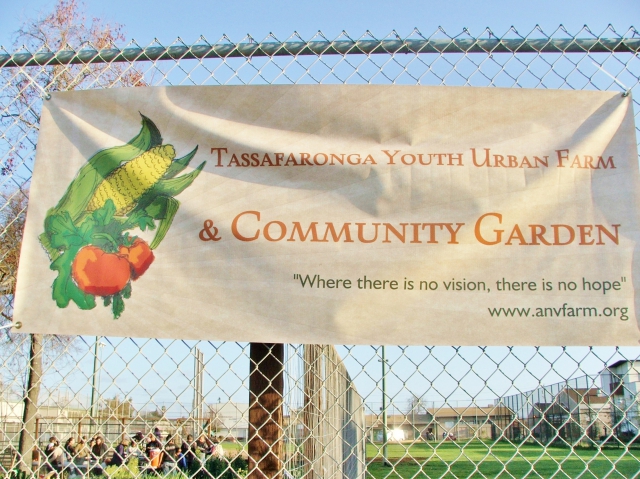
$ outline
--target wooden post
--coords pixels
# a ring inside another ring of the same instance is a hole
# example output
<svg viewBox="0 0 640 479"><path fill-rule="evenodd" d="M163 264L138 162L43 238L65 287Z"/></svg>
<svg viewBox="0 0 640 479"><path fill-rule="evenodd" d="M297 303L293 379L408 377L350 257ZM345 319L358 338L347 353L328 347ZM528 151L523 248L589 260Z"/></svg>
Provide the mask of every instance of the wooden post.
<svg viewBox="0 0 640 479"><path fill-rule="evenodd" d="M323 477L322 464L322 453L321 422L323 406L322 381L324 374L322 367L322 345L304 345L304 398L303 421L305 428L303 447L304 467L304 479L319 479Z"/></svg>
<svg viewBox="0 0 640 479"><path fill-rule="evenodd" d="M284 388L284 345L268 343L250 343L249 414L249 479L280 479L282 475L283 437L283 411L282 407Z"/></svg>
<svg viewBox="0 0 640 479"><path fill-rule="evenodd" d="M20 431L18 449L20 462L19 467L22 472L29 472L32 470L34 446L38 446L39 435L38 404L38 400L41 384L41 379L43 371L42 362L43 336L40 334L30 334L29 367L24 400L22 427Z"/></svg>

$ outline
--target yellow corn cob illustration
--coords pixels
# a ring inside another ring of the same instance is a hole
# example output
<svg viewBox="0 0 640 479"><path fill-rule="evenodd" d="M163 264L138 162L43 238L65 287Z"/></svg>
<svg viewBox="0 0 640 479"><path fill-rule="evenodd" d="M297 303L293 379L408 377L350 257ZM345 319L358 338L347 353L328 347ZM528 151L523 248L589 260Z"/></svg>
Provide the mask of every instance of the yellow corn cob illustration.
<svg viewBox="0 0 640 479"><path fill-rule="evenodd" d="M153 148L112 171L98 186L88 204L87 209L90 212L100 208L111 198L116 208L116 215L124 215L134 208L141 196L147 191L166 173L175 157L175 148L171 145L162 145Z"/></svg>

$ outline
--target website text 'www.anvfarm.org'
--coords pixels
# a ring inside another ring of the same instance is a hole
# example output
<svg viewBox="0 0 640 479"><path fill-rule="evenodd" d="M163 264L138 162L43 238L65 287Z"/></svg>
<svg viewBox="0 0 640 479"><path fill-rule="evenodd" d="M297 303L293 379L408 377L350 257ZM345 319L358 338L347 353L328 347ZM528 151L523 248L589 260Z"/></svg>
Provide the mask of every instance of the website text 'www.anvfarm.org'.
<svg viewBox="0 0 640 479"><path fill-rule="evenodd" d="M594 307L575 307L571 306L566 302L560 307L537 307L533 308L527 307L515 307L507 308L503 307L497 308L488 308L489 314L493 317L591 317L613 317L618 318L623 321L629 320L628 311L629 307L606 307L601 309Z"/></svg>

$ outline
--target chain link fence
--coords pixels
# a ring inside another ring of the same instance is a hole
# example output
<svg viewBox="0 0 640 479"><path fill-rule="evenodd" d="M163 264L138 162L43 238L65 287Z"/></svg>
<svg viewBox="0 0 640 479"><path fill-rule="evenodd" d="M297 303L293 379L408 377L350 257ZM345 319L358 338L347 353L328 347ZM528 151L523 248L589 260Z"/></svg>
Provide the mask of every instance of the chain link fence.
<svg viewBox="0 0 640 479"><path fill-rule="evenodd" d="M626 95L640 88L640 36L635 29L619 32L611 28L597 34L585 28L578 32L534 30L523 36L513 29L498 38L489 30L475 37L465 30L452 37L441 29L428 36L416 31L404 39L397 35L326 38L320 33L307 41L295 35L283 41L271 36L260 41L248 36L236 44L225 37L214 42L132 45L119 49L86 45L79 51L0 51L0 138L2 317L0 396L0 457L4 476L104 474L124 479L146 474L185 475L196 477L362 478L527 477L640 477L640 348L596 347L439 347L286 345L275 363L279 370L257 395L249 380L262 368L248 343L24 335L11 326L13 291L42 101L53 90L181 85L303 84L397 84L619 91ZM277 437L249 460L251 446L259 434L252 406L271 394L274 387L280 397L276 409L262 408ZM71 455L48 445L54 436ZM35 414L26 418L25 403L36 405ZM99 435L107 446L90 442ZM535 345L535 330L528 341Z"/></svg>

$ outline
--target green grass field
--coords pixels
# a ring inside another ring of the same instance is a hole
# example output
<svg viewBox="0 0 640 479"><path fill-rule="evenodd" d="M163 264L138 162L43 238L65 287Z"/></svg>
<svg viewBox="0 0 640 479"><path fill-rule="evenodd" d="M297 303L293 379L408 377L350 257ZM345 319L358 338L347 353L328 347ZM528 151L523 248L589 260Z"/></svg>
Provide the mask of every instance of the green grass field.
<svg viewBox="0 0 640 479"><path fill-rule="evenodd" d="M367 444L368 475L370 479L453 478L593 478L631 478L640 477L640 449L632 449L627 452L624 448L616 449L574 449L555 447L543 447L535 445L523 445L516 447L507 443L499 443L491 444L475 440L467 443L462 442L422 443L413 445L393 444L388 445L388 457L393 467L384 466L382 462L382 450L377 445Z"/></svg>
<svg viewBox="0 0 640 479"><path fill-rule="evenodd" d="M242 443L238 442L225 441L221 443L226 454L233 455L240 453L243 449L246 450L246 445Z"/></svg>

